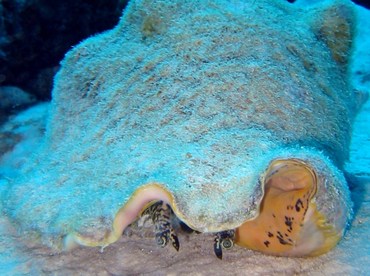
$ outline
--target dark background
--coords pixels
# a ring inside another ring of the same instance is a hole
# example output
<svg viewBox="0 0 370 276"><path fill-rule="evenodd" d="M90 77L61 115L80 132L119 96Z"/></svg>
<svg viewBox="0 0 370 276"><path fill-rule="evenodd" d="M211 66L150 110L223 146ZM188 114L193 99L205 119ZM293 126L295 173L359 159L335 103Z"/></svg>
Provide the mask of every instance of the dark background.
<svg viewBox="0 0 370 276"><path fill-rule="evenodd" d="M16 86L34 95L40 100L49 100L53 77L63 56L71 47L87 37L114 27L117 23L128 0L65 0L61 1L43 0L1 0L0 5L0 86L9 85Z"/></svg>

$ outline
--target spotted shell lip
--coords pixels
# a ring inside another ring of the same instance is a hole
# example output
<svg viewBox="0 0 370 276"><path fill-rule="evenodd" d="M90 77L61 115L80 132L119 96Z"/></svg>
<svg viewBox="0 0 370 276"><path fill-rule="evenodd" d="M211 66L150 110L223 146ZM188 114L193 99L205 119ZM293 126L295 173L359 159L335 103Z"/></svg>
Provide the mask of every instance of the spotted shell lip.
<svg viewBox="0 0 370 276"><path fill-rule="evenodd" d="M313 256L320 255L327 252L338 243L343 233L328 222L326 216L318 210L315 199L318 189L318 178L316 173L310 166L310 165L302 160L293 158L272 161L263 179L262 183L264 195L259 205L258 215L252 219L247 221L237 228L236 235L236 243L241 246L260 251L273 255L286 256Z"/></svg>

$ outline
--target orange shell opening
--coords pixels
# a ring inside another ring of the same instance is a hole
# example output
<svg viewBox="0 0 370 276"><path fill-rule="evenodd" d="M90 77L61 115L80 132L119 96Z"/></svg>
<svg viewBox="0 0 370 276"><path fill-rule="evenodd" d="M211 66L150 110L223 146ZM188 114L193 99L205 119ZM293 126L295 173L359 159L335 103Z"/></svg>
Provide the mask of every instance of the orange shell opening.
<svg viewBox="0 0 370 276"><path fill-rule="evenodd" d="M252 220L246 222L236 229L236 243L241 246L260 251L270 254L284 256L313 256L322 254L328 251L337 244L341 235L337 232L333 226L327 224L324 216L317 211L314 198L317 191L317 178L315 172L306 164L299 160L292 159L290 160L281 160L272 162L263 181L264 185L264 196L261 202L258 216Z"/></svg>

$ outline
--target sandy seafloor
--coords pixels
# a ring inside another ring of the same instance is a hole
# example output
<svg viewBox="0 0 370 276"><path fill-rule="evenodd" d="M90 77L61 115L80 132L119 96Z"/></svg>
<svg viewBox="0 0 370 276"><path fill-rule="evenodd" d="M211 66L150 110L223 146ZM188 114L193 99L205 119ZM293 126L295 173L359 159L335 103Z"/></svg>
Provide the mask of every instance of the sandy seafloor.
<svg viewBox="0 0 370 276"><path fill-rule="evenodd" d="M152 237L141 237L138 232L131 235L124 235L122 239L101 251L100 248L78 248L70 252L59 253L41 245L29 243L27 236L20 235L6 217L0 216L0 275L169 275L189 274L194 275L357 275L370 275L370 100L363 107L356 120L351 147L351 156L346 168L355 206L355 215L351 227L342 241L334 250L322 256L313 258L288 258L268 256L235 246L232 250L224 252L224 260L218 260L213 253L213 235L179 233L181 247L179 253L170 247L163 249L157 248ZM0 127L0 133L9 130L29 137L17 145L14 150L0 159L0 193L8 179L27 158L33 148L39 141L43 132L48 105L46 103L32 108L13 118L6 124ZM354 74L354 81L359 89L370 91L370 74L370 12L360 8L359 19L360 19L357 46L354 56L353 72L361 70L362 74Z"/></svg>

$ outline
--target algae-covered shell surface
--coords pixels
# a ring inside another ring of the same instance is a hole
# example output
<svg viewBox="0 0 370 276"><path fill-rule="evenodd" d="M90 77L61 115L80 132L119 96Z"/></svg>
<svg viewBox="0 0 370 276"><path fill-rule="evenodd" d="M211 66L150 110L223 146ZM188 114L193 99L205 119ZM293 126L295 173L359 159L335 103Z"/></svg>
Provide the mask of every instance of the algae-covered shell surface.
<svg viewBox="0 0 370 276"><path fill-rule="evenodd" d="M56 76L51 109L44 141L16 178L10 180L4 203L4 212L26 234L54 247L71 249L75 244L91 246L106 246L118 240L126 228L135 221L153 201L161 200L170 206L177 218L196 231L217 233L235 229L235 242L241 246L277 255L305 256L321 254L331 249L341 238L351 217L351 205L348 187L341 171L348 154L352 121L359 106L360 99L349 83L347 74L353 34L354 18L351 4L346 1L336 1L323 7L301 8L279 1L188 1L184 0L164 1L132 0L115 29L87 39L67 53Z"/></svg>

